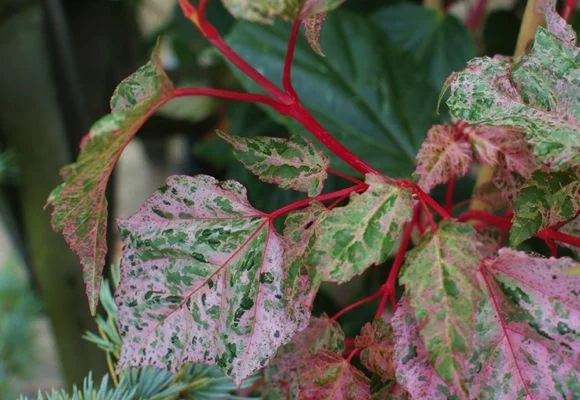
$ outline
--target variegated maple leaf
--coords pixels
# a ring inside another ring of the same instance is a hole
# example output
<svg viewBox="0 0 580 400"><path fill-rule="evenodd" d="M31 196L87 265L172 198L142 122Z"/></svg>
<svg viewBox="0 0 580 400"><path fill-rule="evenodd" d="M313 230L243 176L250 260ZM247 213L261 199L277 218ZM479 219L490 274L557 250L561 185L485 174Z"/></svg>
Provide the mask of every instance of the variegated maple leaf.
<svg viewBox="0 0 580 400"><path fill-rule="evenodd" d="M306 369L308 360L321 349L341 355L345 348L344 341L345 337L340 325L323 314L320 318L311 318L309 326L304 330L296 334L291 342L279 349L275 358L271 360L265 370L265 376L273 395L277 398L290 400L299 398L299 375Z"/></svg>
<svg viewBox="0 0 580 400"><path fill-rule="evenodd" d="M416 157L417 163L415 174L418 179L418 185L424 190L428 192L439 184L446 183L453 177L464 176L469 170L473 161L473 153L469 143L457 137L455 127L451 125L447 124L445 125L435 125L428 131L426 140L423 143Z"/></svg>
<svg viewBox="0 0 580 400"><path fill-rule="evenodd" d="M459 388L464 379L463 363L468 354L474 328L472 318L482 294L476 276L480 260L476 231L470 225L445 222L438 227L437 231L424 237L417 247L407 253L400 279L401 284L405 285L405 292L409 302L415 311L417 320L420 325L420 333L435 369L445 381Z"/></svg>
<svg viewBox="0 0 580 400"><path fill-rule="evenodd" d="M541 162L549 165L555 170L561 170L580 163L580 125L578 121L580 114L580 81L578 77L578 62L579 54L573 29L555 12L554 1L550 1L546 11L547 28L541 27L537 29L533 47L529 53L515 62L505 57L487 57L474 59L468 65L466 69L450 77L451 94L447 102L452 115L475 124L483 124L501 127L507 127L522 131L533 146L536 157Z"/></svg>
<svg viewBox="0 0 580 400"><path fill-rule="evenodd" d="M485 400L576 398L580 383L580 303L579 298L580 278L566 273L580 264L571 259L539 258L509 249L501 249L497 258L483 261L479 274L488 295L478 311L474 339L474 351L470 359L469 373L472 377L469 383L470 397Z"/></svg>
<svg viewBox="0 0 580 400"><path fill-rule="evenodd" d="M517 194L514 206L514 214L513 222L510 232L510 243L515 246L532 236L542 229L552 226L572 218L580 211L580 167L566 171L549 173L540 171L536 172L531 179L524 184Z"/></svg>
<svg viewBox="0 0 580 400"><path fill-rule="evenodd" d="M370 323L365 324L361 329L360 333L355 339L355 347L363 349L359 357L362 364L367 370L380 377L383 383L394 379L395 369L392 357L393 347L392 329L384 318L380 318Z"/></svg>
<svg viewBox="0 0 580 400"><path fill-rule="evenodd" d="M530 177L536 168L534 160L534 156L530 145L526 141L524 135L520 132L500 127L486 126L465 129L465 133L471 142L473 147L476 159L481 163L497 167L504 167L510 172L518 173L522 177L526 179Z"/></svg>
<svg viewBox="0 0 580 400"><path fill-rule="evenodd" d="M398 384L408 391L411 399L432 400L447 400L451 398L457 398L458 394L457 390L450 386L440 377L431 364L429 354L419 333L419 327L415 318L415 311L403 297L399 302L394 316L391 321L394 334L394 358L396 369L396 377Z"/></svg>
<svg viewBox="0 0 580 400"><path fill-rule="evenodd" d="M362 372L352 365L340 355L326 350L321 350L306 361L304 369L299 377L300 391L300 400L366 400L370 398L370 391L369 380Z"/></svg>
<svg viewBox="0 0 580 400"><path fill-rule="evenodd" d="M322 191L324 183L327 177L327 169L330 163L329 157L319 150L308 140L296 135L290 139L267 137L245 137L229 135L219 131L216 133L223 139L230 143L234 148L234 155L242 164L262 181L275 184L284 189L291 189L308 193L312 197L318 195Z"/></svg>
<svg viewBox="0 0 580 400"><path fill-rule="evenodd" d="M107 250L106 234L107 230L107 204L105 192L110 175L123 150L151 114L172 96L173 85L162 69L159 59L158 47L156 48L149 62L123 81L116 89L111 100L111 113L96 122L82 141L80 152L77 162L62 169L63 183L52 192L47 202L53 206L52 223L54 229L62 232L68 245L80 258L83 269L83 277L91 311L95 315L100 292L101 276Z"/></svg>
<svg viewBox="0 0 580 400"><path fill-rule="evenodd" d="M363 194L352 194L350 201L346 206L335 208L326 215L317 226L313 244L308 247L308 263L322 274L322 280L342 283L350 280L355 276L364 272L370 265L383 263L391 252L401 232L401 227L411 218L413 202L410 192L385 181L383 177L369 173L366 177L368 188Z"/></svg>
<svg viewBox="0 0 580 400"><path fill-rule="evenodd" d="M199 175L195 177L177 176L168 178L167 184L146 201L137 213L119 224L124 245L121 282L116 294L123 345L120 358L119 368L149 365L175 372L186 362L215 364L238 383L266 364L275 354L277 349L289 341L299 327L306 325L307 321L298 321L289 311L284 287L287 276L283 263L286 244L274 230L267 215L253 208L247 200L245 187L234 181L219 182L209 176Z"/></svg>
<svg viewBox="0 0 580 400"><path fill-rule="evenodd" d="M576 237L580 237L580 216L577 217L560 227L559 231ZM573 252L578 260L580 257L580 247L560 242L559 244L564 245L562 246L569 247Z"/></svg>

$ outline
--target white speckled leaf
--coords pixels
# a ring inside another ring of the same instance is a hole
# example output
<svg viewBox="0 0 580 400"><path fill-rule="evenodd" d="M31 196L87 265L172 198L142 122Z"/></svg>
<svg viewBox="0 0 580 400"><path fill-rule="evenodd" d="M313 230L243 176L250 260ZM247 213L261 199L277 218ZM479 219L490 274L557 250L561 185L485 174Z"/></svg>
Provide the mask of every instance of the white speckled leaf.
<svg viewBox="0 0 580 400"><path fill-rule="evenodd" d="M265 371L266 380L271 391L275 394L277 399L299 399L299 377L302 371L306 368L306 364L311 357L320 350L326 350L340 355L344 350L344 334L339 324L335 321L329 320L325 314L318 318L312 318L308 327L301 332L297 333L290 343L280 348L276 356L268 365Z"/></svg>
<svg viewBox="0 0 580 400"><path fill-rule="evenodd" d="M438 228L436 233L425 236L417 247L407 253L400 279L401 284L405 285L405 292L411 306L415 309L416 317L420 327L420 333L435 369L446 382L459 388L464 379L463 362L468 354L474 328L472 318L482 294L476 276L480 260L476 231L469 225L444 222Z"/></svg>
<svg viewBox="0 0 580 400"><path fill-rule="evenodd" d="M418 185L424 190L428 192L437 185L448 182L454 176L458 177L463 176L468 172L473 160L473 153L470 145L467 141L456 138L456 131L453 125L445 124L447 125L435 125L428 131L426 140L423 143L416 157L417 163L415 174L418 178Z"/></svg>
<svg viewBox="0 0 580 400"><path fill-rule="evenodd" d="M339 282L346 282L364 271L373 264L379 264L386 260L401 233L402 227L412 216L413 201L410 192L385 182L379 175L367 174L366 183L370 186L364 193L351 195L350 203L343 207L338 207L329 212L317 227L315 241L309 249L308 262L322 274L324 281Z"/></svg>
<svg viewBox="0 0 580 400"><path fill-rule="evenodd" d="M82 140L80 153L77 162L62 169L61 174L65 181L51 193L48 203L53 205L52 224L54 229L62 232L68 245L80 258L83 269L83 277L91 311L95 315L99 297L102 271L107 251L106 233L107 229L107 204L105 192L110 175L124 148L155 109L170 98L173 86L163 70L159 61L158 47L156 48L149 62L119 84L111 99L111 113L98 120Z"/></svg>
<svg viewBox="0 0 580 400"><path fill-rule="evenodd" d="M391 321L394 334L394 360L396 364L396 381L407 390L412 399L431 400L447 400L455 398L457 391L444 382L430 363L430 358L420 335L414 311L405 298L401 298L394 316Z"/></svg>
<svg viewBox="0 0 580 400"><path fill-rule="evenodd" d="M116 294L121 334L124 340L119 367L152 365L175 372L186 362L215 364L238 383L266 364L275 354L276 350L290 340L298 327L306 323L289 316L283 287L286 278L283 263L285 243L275 232L266 215L254 209L247 200L245 187L234 181L219 182L209 176L199 175L195 177L177 176L168 178L167 184L148 199L136 214L119 222L124 245L121 282Z"/></svg>
<svg viewBox="0 0 580 400"><path fill-rule="evenodd" d="M532 145L538 160L557 170L580 164L580 125L578 121L580 114L580 70L578 66L579 55L574 32L556 13L552 1L546 11L547 28L539 27L536 33L534 45L530 52L515 63L505 57L477 58L471 61L465 70L455 74L450 78L451 95L447 103L453 116L477 124L484 124L521 130Z"/></svg>
<svg viewBox="0 0 580 400"><path fill-rule="evenodd" d="M305 368L299 378L300 390L300 400L368 400L370 397L370 390L369 379L359 370L346 361L341 355L325 350L321 350L309 358L305 364Z"/></svg>
<svg viewBox="0 0 580 400"><path fill-rule="evenodd" d="M515 214L510 232L510 242L514 247L532 236L542 229L549 227L572 218L576 215L580 208L580 167L568 171L549 173L539 171L534 174L530 180L526 181L517 194L514 206Z"/></svg>
<svg viewBox="0 0 580 400"><path fill-rule="evenodd" d="M509 249L502 249L496 259L484 261L479 274L489 297L484 301L478 313L474 341L474 352L470 360L469 372L473 377L470 383L470 397L483 400L540 399L572 399L578 396L580 383L580 276L571 276L566 272L579 265L570 258L553 259L535 257Z"/></svg>
<svg viewBox="0 0 580 400"><path fill-rule="evenodd" d="M234 136L218 131L217 134L223 139L230 143L234 148L234 155L246 168L259 177L262 181L275 184L284 189L291 189L308 193L312 197L318 195L322 191L327 175L326 171L330 163L329 158L315 147L310 141L299 136L294 136L290 139L267 137L248 137Z"/></svg>
<svg viewBox="0 0 580 400"><path fill-rule="evenodd" d="M223 4L234 17L251 21L263 23L272 23L277 16L281 16L287 18L292 18L298 14L300 0L222 0Z"/></svg>

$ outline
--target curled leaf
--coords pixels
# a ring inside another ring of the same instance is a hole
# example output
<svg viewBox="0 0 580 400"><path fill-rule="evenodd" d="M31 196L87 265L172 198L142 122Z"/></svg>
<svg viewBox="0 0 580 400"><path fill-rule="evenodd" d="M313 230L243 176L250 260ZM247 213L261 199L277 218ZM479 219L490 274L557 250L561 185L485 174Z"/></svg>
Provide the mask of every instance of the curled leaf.
<svg viewBox="0 0 580 400"><path fill-rule="evenodd" d="M355 347L363 349L359 357L363 366L368 370L379 377L383 383L394 380L395 369L392 357L393 351L393 346L392 329L383 317L363 326L359 335L355 339Z"/></svg>
<svg viewBox="0 0 580 400"><path fill-rule="evenodd" d="M106 236L107 228L107 204L105 192L110 175L123 150L151 114L172 96L173 85L163 70L159 60L159 49L156 48L149 62L121 83L116 89L111 100L111 113L105 116L95 123L82 141L80 153L77 162L62 169L61 174L65 181L51 193L47 203L53 205L52 224L54 229L62 232L68 245L80 258L91 312L95 314L100 292L101 276L107 250Z"/></svg>

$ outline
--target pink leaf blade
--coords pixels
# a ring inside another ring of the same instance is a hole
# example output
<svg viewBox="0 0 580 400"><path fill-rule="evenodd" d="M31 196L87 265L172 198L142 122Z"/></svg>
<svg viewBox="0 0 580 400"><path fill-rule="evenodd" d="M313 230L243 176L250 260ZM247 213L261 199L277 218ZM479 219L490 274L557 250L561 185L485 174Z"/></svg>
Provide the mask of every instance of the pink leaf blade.
<svg viewBox="0 0 580 400"><path fill-rule="evenodd" d="M306 368L302 373L299 379L300 385L300 400L366 400L370 398L370 387L368 378L359 370L351 365L341 356L325 350L321 350L310 358L306 364Z"/></svg>
<svg viewBox="0 0 580 400"><path fill-rule="evenodd" d="M394 380L395 376L395 369L392 358L393 350L393 345L392 330L390 326L383 317L365 325L361 329L360 333L355 339L355 347L363 349L359 356L362 364L366 369L379 377L383 383Z"/></svg>
<svg viewBox="0 0 580 400"><path fill-rule="evenodd" d="M76 163L70 165L60 170L64 182L51 193L47 203L53 205L52 224L54 229L62 232L68 245L80 258L91 312L95 315L100 291L101 276L107 250L106 236L107 226L107 204L105 192L110 175L123 150L142 125L157 108L171 97L173 86L163 70L159 60L158 48L156 48L149 62L120 84L117 88L111 100L112 112L95 123L82 141L80 154Z"/></svg>
<svg viewBox="0 0 580 400"><path fill-rule="evenodd" d="M418 183L421 188L428 192L439 184L446 183L454 176L458 177L463 176L468 172L473 160L472 152L469 143L457 139L455 129L452 125L435 125L427 132L427 137L417 155L417 164L415 175L418 176Z"/></svg>
<svg viewBox="0 0 580 400"><path fill-rule="evenodd" d="M430 358L419 332L414 310L404 298L399 303L394 316L391 321L394 334L394 358L396 365L396 375L397 381L410 395L411 399L438 400L447 400L450 396L457 395L457 391L443 381L430 363Z"/></svg>
<svg viewBox="0 0 580 400"><path fill-rule="evenodd" d="M277 349L289 341L299 327L306 325L287 313L289 308L284 296L284 252L287 244L273 230L266 215L253 208L247 200L245 187L234 181L219 182L209 176L199 175L195 177L176 176L168 178L167 184L146 201L136 214L120 223L124 246L121 281L116 297L119 313L120 330L124 339L119 368L149 365L175 372L187 361L216 365L238 383L265 365L275 354Z"/></svg>
<svg viewBox="0 0 580 400"><path fill-rule="evenodd" d="M578 343L578 334L580 327L580 304L578 297L579 277L569 276L566 272L579 264L569 258L555 259L542 259L509 249L501 249L497 258L484 261L481 266L480 275L489 296L482 304L477 316L477 328L470 371L475 371L470 388L470 396L483 399L501 399L524 398L530 399L551 398L573 398L577 392L580 366L580 347Z"/></svg>

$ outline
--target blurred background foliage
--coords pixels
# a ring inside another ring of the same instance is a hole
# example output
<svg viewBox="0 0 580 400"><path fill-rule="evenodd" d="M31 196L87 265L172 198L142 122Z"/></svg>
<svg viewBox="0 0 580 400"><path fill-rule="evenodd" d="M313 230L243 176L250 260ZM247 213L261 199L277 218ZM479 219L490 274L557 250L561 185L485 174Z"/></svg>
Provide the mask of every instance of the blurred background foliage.
<svg viewBox="0 0 580 400"><path fill-rule="evenodd" d="M155 42L161 42L163 64L178 85L256 90L255 86L227 64L183 17L174 0L0 0L0 146L0 228L8 238L0 241L0 281L0 391L7 394L9 380L32 374L30 366L42 351L35 350L34 318L50 318L63 379L54 384L79 387L69 393L57 391L38 398L126 398L204 398L201 393L209 387L233 395L231 383L212 368L189 366L177 377L149 369L130 371L114 378L107 372L107 360L112 363L118 353L114 305L108 285L103 290L103 315L95 322L88 314L78 262L48 226L49 212L41 210L49 191L59 182L58 169L75 158L81 138L93 121L108 112L108 99L117 83L144 63ZM293 78L297 92L319 121L349 148L381 171L396 177L409 177L414 169L414 158L431 124L450 120L444 106L436 109L444 80L476 55L513 54L525 0L489 0L486 13L470 19L478 0L439 1L348 0L341 9L327 17L320 40L326 57L317 56L301 37L296 48ZM303 128L263 107L245 103L221 102L202 97L172 101L147 123L121 159L108 193L110 220L132 213L170 173L206 174L239 180L246 186L253 205L267 212L302 197L298 194L260 182L232 157L229 147L214 134L216 129L244 136L264 135L286 137L291 133L309 136ZM217 0L208 4L208 17L234 49L266 76L279 83L290 25L282 20L268 26L234 20ZM349 303L375 292L389 271L389 262L340 287L325 285L316 299L314 314L333 313ZM375 304L370 302L341 321L347 335L352 337L373 314ZM475 172L457 182L454 201L460 202L471 196ZM119 257L119 242L111 222L109 262ZM540 242L529 241L526 248L541 252L545 251ZM347 166L333 158L334 168L352 173ZM345 184L331 177L327 191ZM187 384L204 380L212 385L187 388ZM445 188L435 188L434 196L442 200ZM572 21L580 28L580 14L576 12ZM256 394L242 389L239 396ZM25 279L13 279L15 268L20 276ZM12 255L22 262L14 264Z"/></svg>

